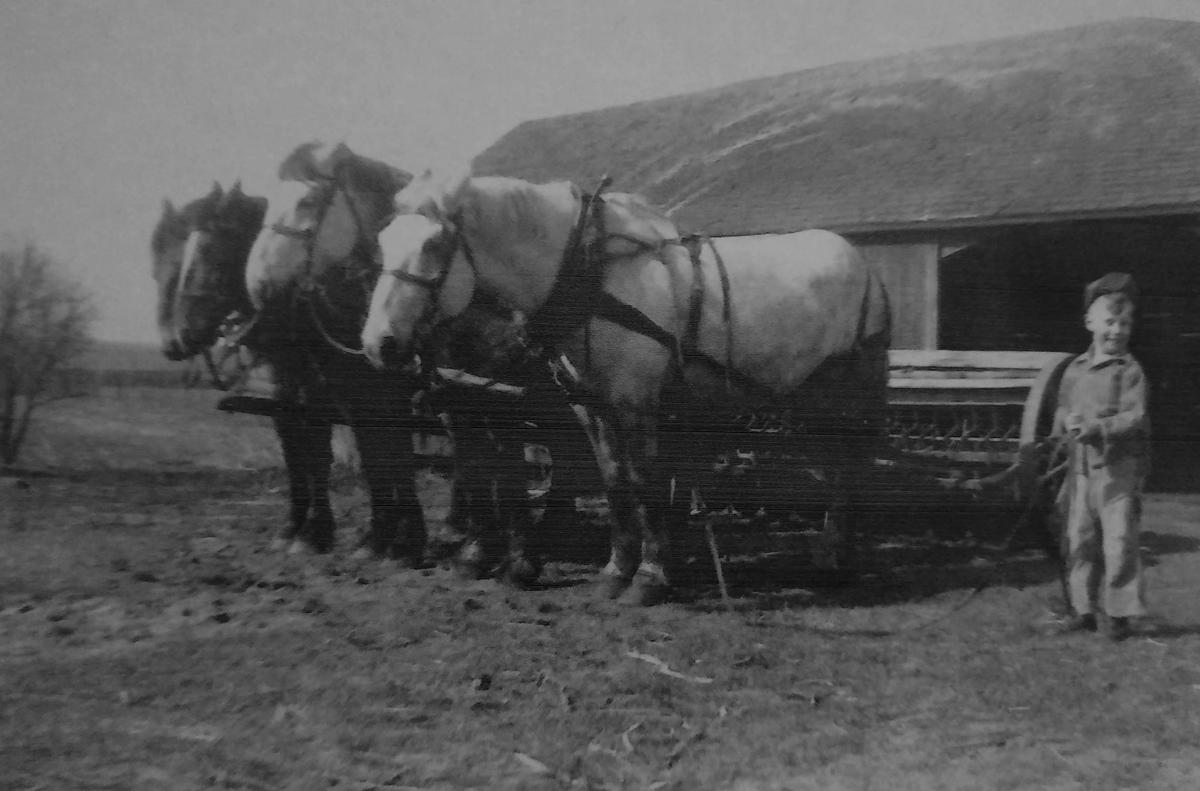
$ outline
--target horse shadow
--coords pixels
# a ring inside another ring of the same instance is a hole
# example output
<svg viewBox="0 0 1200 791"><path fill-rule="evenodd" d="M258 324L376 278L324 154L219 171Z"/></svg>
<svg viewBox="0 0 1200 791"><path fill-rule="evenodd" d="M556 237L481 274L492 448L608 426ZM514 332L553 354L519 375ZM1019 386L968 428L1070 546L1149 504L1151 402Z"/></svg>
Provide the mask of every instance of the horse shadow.
<svg viewBox="0 0 1200 791"><path fill-rule="evenodd" d="M673 583L672 599L679 605L706 609L721 598L721 586L738 607L767 610L810 605L861 607L894 604L987 585L1034 586L1061 578L1051 539L1039 523L1018 524L1023 512L1019 506L976 500L964 493L939 493L880 502L869 508L850 569L829 571L816 567L813 550L820 536L820 509L751 515L726 514L706 519L674 515L669 570ZM580 586L607 559L610 526L603 508L582 508L568 523L551 526L547 555L550 573L537 589ZM714 547L720 566L713 561Z"/></svg>
<svg viewBox="0 0 1200 791"><path fill-rule="evenodd" d="M1167 623L1153 623L1142 627L1136 632L1135 636L1154 639L1172 639L1200 635L1200 623L1180 624Z"/></svg>

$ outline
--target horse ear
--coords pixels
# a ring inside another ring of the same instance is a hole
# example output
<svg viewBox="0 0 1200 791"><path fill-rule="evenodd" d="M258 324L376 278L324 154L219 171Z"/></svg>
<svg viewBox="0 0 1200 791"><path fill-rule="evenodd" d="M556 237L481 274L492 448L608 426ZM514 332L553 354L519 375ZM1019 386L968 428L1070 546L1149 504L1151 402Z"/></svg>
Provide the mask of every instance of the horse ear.
<svg viewBox="0 0 1200 791"><path fill-rule="evenodd" d="M304 182L313 180L316 174L315 151L322 146L322 142L313 140L302 144L286 157L280 165L277 174L280 181L295 181Z"/></svg>
<svg viewBox="0 0 1200 791"><path fill-rule="evenodd" d="M394 207L398 214L426 214L436 208L432 170L426 169L421 175L411 178L406 186L395 196Z"/></svg>
<svg viewBox="0 0 1200 791"><path fill-rule="evenodd" d="M220 198L223 191L221 186L218 181L214 181L208 197L211 200L216 200Z"/></svg>
<svg viewBox="0 0 1200 791"><path fill-rule="evenodd" d="M472 176L469 167L461 166L450 172L447 178L443 180L441 192L440 207L446 215L450 215L461 208L466 198Z"/></svg>
<svg viewBox="0 0 1200 791"><path fill-rule="evenodd" d="M240 178L232 186L229 191L229 195L234 196L239 196L243 195Z"/></svg>
<svg viewBox="0 0 1200 791"><path fill-rule="evenodd" d="M162 212L163 216L168 218L173 217L176 213L175 207L168 198L164 198L162 202Z"/></svg>
<svg viewBox="0 0 1200 791"><path fill-rule="evenodd" d="M344 141L339 141L329 152L325 158L325 162L329 165L331 169L346 160L357 156Z"/></svg>
<svg viewBox="0 0 1200 791"><path fill-rule="evenodd" d="M409 185L396 199L397 210L401 212L419 213L441 220L449 218L463 206L471 177L469 169L457 169L445 177L435 177L429 169L423 175L413 180Z"/></svg>

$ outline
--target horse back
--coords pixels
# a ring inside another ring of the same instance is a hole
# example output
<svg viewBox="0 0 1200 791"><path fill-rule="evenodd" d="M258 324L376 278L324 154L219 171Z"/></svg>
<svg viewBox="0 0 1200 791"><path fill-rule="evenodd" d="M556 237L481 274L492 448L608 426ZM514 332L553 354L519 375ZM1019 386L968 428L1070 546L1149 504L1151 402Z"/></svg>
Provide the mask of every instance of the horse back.
<svg viewBox="0 0 1200 791"><path fill-rule="evenodd" d="M717 399L728 399L731 388L740 384L740 397L753 399L756 394L778 398L804 391L829 394L836 402L847 395L867 397L873 401L885 396L890 320L887 297L880 280L859 252L845 239L829 231L811 230L790 234L719 238L701 251L705 295L696 346L703 356L731 370L722 376L711 365L687 372L693 390ZM722 286L721 268L728 278L728 294Z"/></svg>

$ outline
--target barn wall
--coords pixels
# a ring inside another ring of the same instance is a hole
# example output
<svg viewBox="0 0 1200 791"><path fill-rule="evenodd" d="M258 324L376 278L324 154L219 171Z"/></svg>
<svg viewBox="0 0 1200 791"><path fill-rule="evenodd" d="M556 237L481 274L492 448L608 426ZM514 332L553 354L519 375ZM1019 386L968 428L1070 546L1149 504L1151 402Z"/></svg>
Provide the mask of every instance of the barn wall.
<svg viewBox="0 0 1200 791"><path fill-rule="evenodd" d="M888 292L893 314L893 349L936 349L938 337L938 245L933 242L900 243L867 241L858 243L857 247L872 266L879 272Z"/></svg>

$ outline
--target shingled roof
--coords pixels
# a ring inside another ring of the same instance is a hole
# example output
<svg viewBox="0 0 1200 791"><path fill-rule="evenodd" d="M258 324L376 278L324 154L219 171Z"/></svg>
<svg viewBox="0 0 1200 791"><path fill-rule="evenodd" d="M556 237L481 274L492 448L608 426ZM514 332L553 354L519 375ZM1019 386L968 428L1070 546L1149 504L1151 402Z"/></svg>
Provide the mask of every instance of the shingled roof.
<svg viewBox="0 0 1200 791"><path fill-rule="evenodd" d="M1066 217L1200 212L1200 24L1138 18L828 66L744 82L695 93L519 124L474 160L475 172L544 181L569 178L587 189L606 173L614 176L616 189L643 193L689 229L719 235L783 232L821 226L843 232L1033 221Z"/></svg>

